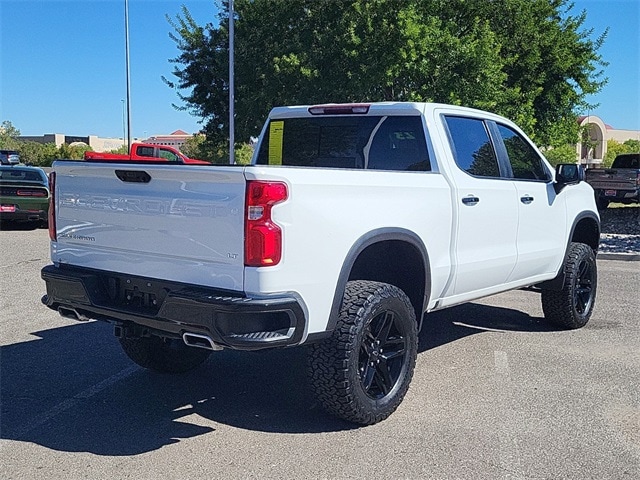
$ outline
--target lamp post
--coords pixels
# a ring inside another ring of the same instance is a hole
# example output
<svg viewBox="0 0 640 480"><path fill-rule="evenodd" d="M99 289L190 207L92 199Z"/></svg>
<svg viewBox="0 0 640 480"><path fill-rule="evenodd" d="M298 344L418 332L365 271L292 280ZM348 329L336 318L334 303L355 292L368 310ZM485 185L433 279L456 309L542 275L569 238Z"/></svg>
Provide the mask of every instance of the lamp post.
<svg viewBox="0 0 640 480"><path fill-rule="evenodd" d="M129 46L129 32L128 7L129 1L125 0L125 10L124 14L125 18L125 46L126 68L126 91L127 123L127 148L130 148L131 142L131 119L130 84L130 69Z"/></svg>
<svg viewBox="0 0 640 480"><path fill-rule="evenodd" d="M230 150L229 157L229 163L234 165L235 161L234 143L235 145L234 120L234 0L229 0L229 145Z"/></svg>

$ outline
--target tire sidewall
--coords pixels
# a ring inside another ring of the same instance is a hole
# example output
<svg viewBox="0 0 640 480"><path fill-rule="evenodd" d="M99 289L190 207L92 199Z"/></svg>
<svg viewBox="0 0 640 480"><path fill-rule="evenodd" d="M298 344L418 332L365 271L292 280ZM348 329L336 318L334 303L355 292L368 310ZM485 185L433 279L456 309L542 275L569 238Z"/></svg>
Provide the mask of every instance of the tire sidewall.
<svg viewBox="0 0 640 480"><path fill-rule="evenodd" d="M390 409L394 411L402 400L408 389L416 362L417 350L417 335L415 318L411 311L407 313L407 306L401 299L394 296L372 295L357 316L357 320L354 326L356 333L348 361L349 365L349 381L354 385L353 394L359 404L368 406L368 410L375 416L384 415ZM397 381L391 391L381 399L373 399L364 391L359 371L359 361L360 349L365 338L365 334L373 321L378 315L387 311L392 311L398 320L396 325L405 339L405 350L403 366Z"/></svg>
<svg viewBox="0 0 640 480"><path fill-rule="evenodd" d="M576 327L581 327L587 324L593 311L595 304L597 288L597 269L595 256L591 248L583 244L573 244L571 253L575 252L576 256L575 261L568 263L568 270L567 272L569 284L569 288L567 292L568 297L567 300L570 304L574 322ZM578 281L582 262L587 262L592 275L591 292L588 304L583 313L579 313L575 299L576 290L579 288Z"/></svg>

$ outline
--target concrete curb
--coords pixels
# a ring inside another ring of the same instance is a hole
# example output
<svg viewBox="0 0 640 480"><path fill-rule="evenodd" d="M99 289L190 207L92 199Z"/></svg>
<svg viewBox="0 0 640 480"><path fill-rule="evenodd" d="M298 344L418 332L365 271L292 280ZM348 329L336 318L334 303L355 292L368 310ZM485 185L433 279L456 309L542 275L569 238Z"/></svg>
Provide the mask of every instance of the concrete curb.
<svg viewBox="0 0 640 480"><path fill-rule="evenodd" d="M606 260L627 261L640 261L640 253L597 253L597 260Z"/></svg>

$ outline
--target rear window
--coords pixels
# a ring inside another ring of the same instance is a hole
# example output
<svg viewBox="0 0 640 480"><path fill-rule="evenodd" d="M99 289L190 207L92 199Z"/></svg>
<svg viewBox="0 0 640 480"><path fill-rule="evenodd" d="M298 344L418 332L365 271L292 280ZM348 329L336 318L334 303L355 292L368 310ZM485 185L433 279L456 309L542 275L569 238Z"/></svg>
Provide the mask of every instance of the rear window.
<svg viewBox="0 0 640 480"><path fill-rule="evenodd" d="M624 168L635 169L640 169L640 154L623 154L625 155L620 155L616 157L612 165L612 168L621 168L626 169Z"/></svg>
<svg viewBox="0 0 640 480"><path fill-rule="evenodd" d="M0 180L9 181L22 181L37 182L45 185L47 181L45 175L36 170L27 170L12 168L8 169L0 169Z"/></svg>
<svg viewBox="0 0 640 480"><path fill-rule="evenodd" d="M427 171L431 170L421 118L417 116L336 116L330 117L296 118L270 121L261 145L256 164L310 167L390 170L403 171Z"/></svg>

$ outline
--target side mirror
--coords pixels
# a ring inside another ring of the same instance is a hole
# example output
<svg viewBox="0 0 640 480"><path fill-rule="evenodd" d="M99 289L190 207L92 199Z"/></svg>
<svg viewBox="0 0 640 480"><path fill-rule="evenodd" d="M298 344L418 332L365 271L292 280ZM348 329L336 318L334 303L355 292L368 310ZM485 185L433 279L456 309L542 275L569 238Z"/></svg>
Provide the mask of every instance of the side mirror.
<svg viewBox="0 0 640 480"><path fill-rule="evenodd" d="M558 194L565 186L578 183L585 180L585 171L582 165L575 164L557 164L556 169L554 188Z"/></svg>

